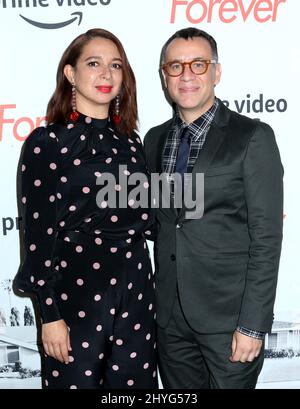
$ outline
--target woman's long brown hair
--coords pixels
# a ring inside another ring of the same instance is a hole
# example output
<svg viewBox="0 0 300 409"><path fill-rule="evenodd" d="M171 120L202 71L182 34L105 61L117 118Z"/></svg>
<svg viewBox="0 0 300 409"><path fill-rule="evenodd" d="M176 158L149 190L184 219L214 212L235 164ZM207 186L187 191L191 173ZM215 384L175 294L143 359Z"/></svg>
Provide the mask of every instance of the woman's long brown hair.
<svg viewBox="0 0 300 409"><path fill-rule="evenodd" d="M56 88L47 106L47 122L64 124L68 121L72 108L71 104L72 92L71 85L64 74L64 67L68 64L75 67L85 45L93 39L98 37L110 40L115 44L120 54L122 61L123 79L120 94L120 98L119 113L122 119L120 123L114 126L122 133L129 135L137 128L137 124L138 116L137 112L136 85L135 77L126 55L125 51L121 43L115 35L105 29L90 29L90 30L74 39L63 54L57 70L56 83ZM113 105L114 104L110 103L109 114L112 119L113 113Z"/></svg>

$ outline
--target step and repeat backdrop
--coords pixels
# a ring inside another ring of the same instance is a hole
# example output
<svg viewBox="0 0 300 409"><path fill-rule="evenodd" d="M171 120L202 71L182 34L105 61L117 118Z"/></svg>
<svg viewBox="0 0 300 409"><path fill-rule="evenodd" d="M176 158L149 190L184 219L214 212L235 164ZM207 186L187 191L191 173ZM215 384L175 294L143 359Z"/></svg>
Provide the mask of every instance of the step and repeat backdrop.
<svg viewBox="0 0 300 409"><path fill-rule="evenodd" d="M212 34L217 41L223 71L221 83L216 87L216 95L235 111L269 123L274 129L285 169L284 237L273 328L266 340L266 358L258 388L300 388L300 271L298 263L300 221L299 214L299 152L300 148L298 122L300 59L299 34L300 1L293 0L0 0L0 176L1 196L0 207L0 388L40 388L40 360L38 352L34 309L29 298L17 297L11 285L19 265L19 227L16 197L16 171L22 144L30 132L36 127L44 124L46 106L55 86L56 69L62 53L73 38L91 28L100 27L111 31L121 39L135 73L137 81L139 113L139 132L142 138L149 128L166 120L171 116L171 108L165 99L159 76L159 57L162 45L176 30L189 26L200 28Z"/></svg>

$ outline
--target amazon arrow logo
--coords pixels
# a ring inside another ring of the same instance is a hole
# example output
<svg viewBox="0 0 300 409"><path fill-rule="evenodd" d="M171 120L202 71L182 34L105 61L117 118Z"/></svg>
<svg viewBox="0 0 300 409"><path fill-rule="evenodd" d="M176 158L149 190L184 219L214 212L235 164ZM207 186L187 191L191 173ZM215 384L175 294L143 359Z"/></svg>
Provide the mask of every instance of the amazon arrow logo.
<svg viewBox="0 0 300 409"><path fill-rule="evenodd" d="M76 15L76 16L66 21L58 23L43 23L31 20L21 15L19 16L23 19L30 24L36 27L44 29L58 29L66 26L72 23L78 19L78 24L79 26L82 20L82 12L74 12L70 14L72 15Z"/></svg>

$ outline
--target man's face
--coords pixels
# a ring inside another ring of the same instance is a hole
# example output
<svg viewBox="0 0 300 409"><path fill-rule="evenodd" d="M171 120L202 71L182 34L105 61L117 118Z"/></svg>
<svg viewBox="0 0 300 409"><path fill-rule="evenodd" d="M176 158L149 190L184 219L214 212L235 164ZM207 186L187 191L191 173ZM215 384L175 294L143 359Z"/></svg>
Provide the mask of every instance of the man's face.
<svg viewBox="0 0 300 409"><path fill-rule="evenodd" d="M185 65L183 73L177 77L171 77L163 71L164 80L169 94L172 100L177 104L180 113L183 119L188 122L192 122L208 110L213 105L215 96L214 91L214 86L219 83L221 75L221 68L220 64L209 64L208 68L205 74L197 75L192 72L189 66ZM199 37L195 37L188 39L176 39L171 42L167 48L164 64L174 61L189 62L195 59L201 59L208 60L213 59L211 47L208 41Z"/></svg>

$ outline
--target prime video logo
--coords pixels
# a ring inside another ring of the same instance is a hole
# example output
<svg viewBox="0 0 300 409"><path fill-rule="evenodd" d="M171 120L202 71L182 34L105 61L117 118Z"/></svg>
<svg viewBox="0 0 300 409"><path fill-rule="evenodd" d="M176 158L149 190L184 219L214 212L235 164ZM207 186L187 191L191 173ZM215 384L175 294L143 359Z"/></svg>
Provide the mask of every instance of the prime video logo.
<svg viewBox="0 0 300 409"><path fill-rule="evenodd" d="M7 9L13 8L14 9L26 9L35 8L39 7L44 8L55 5L59 7L71 7L94 6L108 6L111 2L111 0L0 0L0 8ZM69 25L77 21L79 26L82 20L83 14L81 11L76 11L71 13L67 19L62 21L54 22L39 21L31 19L27 16L23 15L23 13L19 15L23 20L32 25L38 28L45 29L59 29Z"/></svg>

